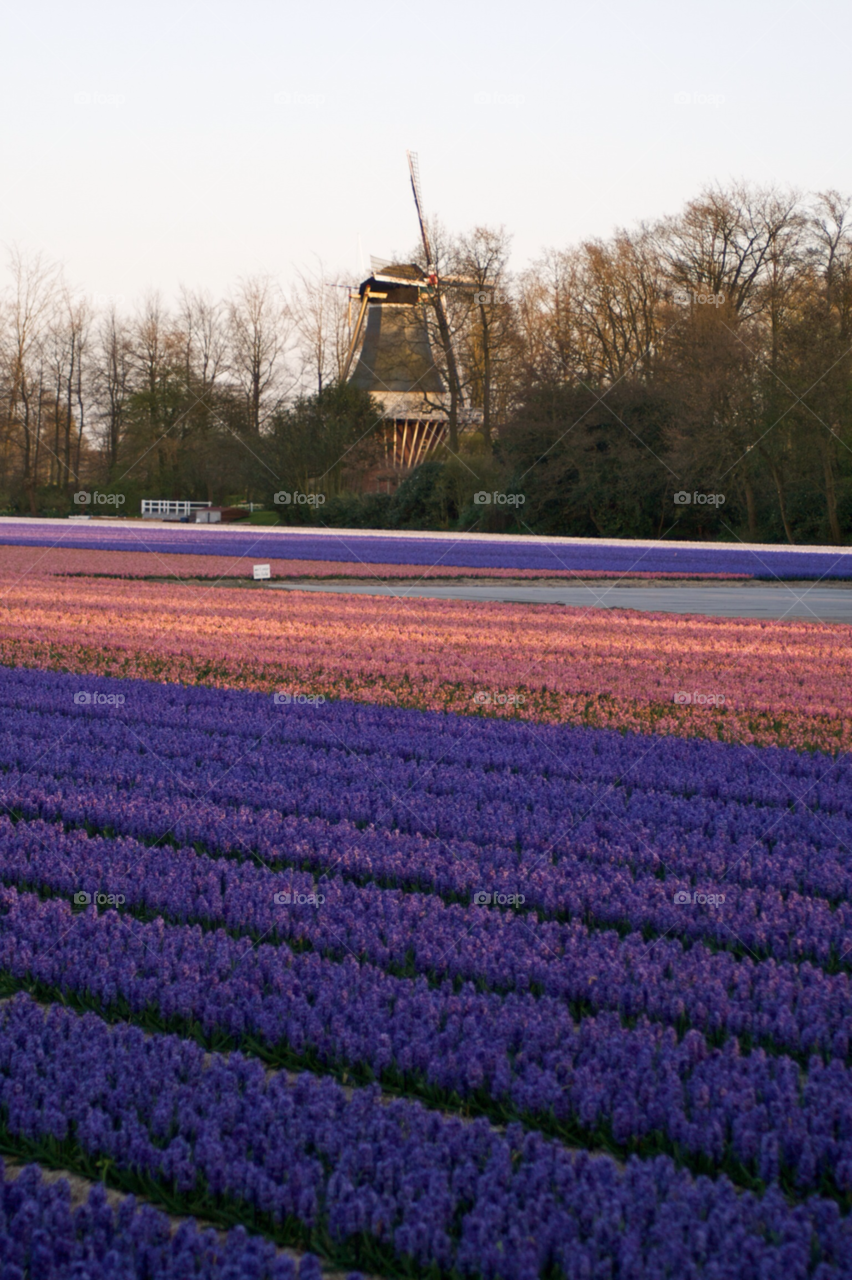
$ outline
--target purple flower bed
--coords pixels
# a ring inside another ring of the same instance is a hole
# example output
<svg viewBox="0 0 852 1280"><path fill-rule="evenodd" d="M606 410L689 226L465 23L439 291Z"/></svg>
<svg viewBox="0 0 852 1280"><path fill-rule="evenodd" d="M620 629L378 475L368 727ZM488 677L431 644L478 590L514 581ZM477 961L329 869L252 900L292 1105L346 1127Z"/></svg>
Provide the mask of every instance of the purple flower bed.
<svg viewBox="0 0 852 1280"><path fill-rule="evenodd" d="M500 845L475 846L471 842L430 840L360 829L353 824L282 816L267 811L256 815L180 797L164 799L135 787L133 799L119 805L109 787L55 781L35 778L8 773L0 786L0 803L26 816L52 818L153 841L167 835L183 843L257 859L271 866L282 863L323 875L333 870L355 880L374 879L410 890L430 890L446 900L472 902L477 891L525 898L521 908L559 919L579 919L593 927L681 938L686 945L701 940L736 954L795 961L810 959L832 971L852 966L852 906L833 895L829 900L772 885L772 860L758 842L737 861L735 849L705 858L676 847L654 849L646 827L640 829L633 861L627 823L594 821L600 837L588 843L571 839L570 827L558 845L570 845L572 852L520 853ZM807 876L837 882L836 868L828 855L824 867L815 862L813 849L791 852L782 848L777 852L778 880ZM713 906L691 898L695 894L724 895L724 902ZM686 893L691 899L686 904L676 895Z"/></svg>
<svg viewBox="0 0 852 1280"><path fill-rule="evenodd" d="M214 1229L200 1230L192 1220L182 1223L172 1235L169 1219L150 1206L139 1206L131 1195L113 1210L101 1185L95 1183L85 1204L73 1210L67 1181L44 1182L38 1166L30 1165L15 1178L7 1178L0 1160L0 1256L3 1280L22 1280L25 1276L40 1280L119 1280L188 1280L319 1280L320 1267L315 1255L305 1255L299 1264L260 1237L249 1237L241 1225L230 1231L223 1243ZM838 1234L829 1226L828 1239Z"/></svg>
<svg viewBox="0 0 852 1280"><path fill-rule="evenodd" d="M839 1060L812 1059L806 1072L789 1058L757 1050L743 1055L734 1039L714 1050L696 1030L678 1040L674 1029L642 1020L629 1029L611 1012L574 1021L560 1000L513 993L506 996L394 977L369 964L330 960L191 927L140 922L111 910L74 916L68 903L0 889L0 971L46 995L63 994L153 1026L198 1032L203 1044L254 1048L272 1062L366 1075L446 1104L459 1097L497 1120L515 1115L573 1141L643 1153L668 1150L698 1169L725 1169L745 1184L781 1180L790 1193L824 1189L847 1198L852 1194L852 1072Z"/></svg>
<svg viewBox="0 0 852 1280"><path fill-rule="evenodd" d="M108 786L40 778L8 773L0 784L0 804L28 818L59 818L68 825L132 835L144 841L169 840L264 863L270 867L292 866L320 876L333 873L358 882L374 880L406 890L431 892L447 902L473 903L477 892L523 897L522 913L534 910L544 918L581 920L591 927L679 938L686 946L702 940L738 955L796 961L811 959L831 972L852 968L852 908L847 904L771 886L771 858L756 846L738 867L732 854L718 864L674 850L630 862L629 829L611 823L613 839L593 841L576 852L523 857L505 847L433 840L365 830L348 823L244 812L134 788L133 798L120 804ZM813 861L813 850L799 856L782 849L778 854L779 877L801 875ZM724 902L713 906L690 898L694 894L724 895ZM637 845L642 854L652 849L646 829ZM766 884L748 885L756 864ZM814 870L829 877L834 869L827 854L825 867ZM676 895L691 895L685 905Z"/></svg>
<svg viewBox="0 0 852 1280"><path fill-rule="evenodd" d="M848 974L828 975L814 966L734 958L730 953L713 953L700 943L685 951L679 940L662 937L651 945L637 933L622 940L613 932L594 932L578 922L560 923L483 906L446 905L439 897L357 884L338 877L315 878L303 872L284 873L248 862L208 858L192 849L149 848L130 838L107 839L39 822L13 824L0 816L0 882L69 898L82 891L104 907L117 904L146 918L161 913L167 920L225 927L235 935L288 944L340 960L352 956L395 974L467 981L491 991L531 991L567 1001L573 1015L614 1009L627 1021L643 1015L684 1030L695 1027L719 1042L730 1036L806 1059L813 1052L847 1059L852 1051L852 988Z"/></svg>
<svg viewBox="0 0 852 1280"><path fill-rule="evenodd" d="M804 1274L834 1274L832 1246L816 1240L837 1209L805 1198L831 1195L845 1214L852 1200L852 906L852 771L844 758L337 704L281 707L262 695L0 669L0 943L0 988L103 1013L135 1044L182 1045L172 1129L155 1132L143 1106L126 1129L106 1102L93 1103L85 1072L68 1070L66 1092L46 1091L18 1070L50 1073L81 1025L104 1024L64 1012L42 1046L0 1010L0 1115L11 1149L51 1140L141 1177L156 1197L170 1188L250 1205L264 1231L320 1231L316 1246L327 1257L345 1239L347 1264L363 1265L370 1239L386 1272L409 1256L417 1274L518 1275L667 1274L648 1225L628 1247L623 1223L587 1256L596 1221L561 1205L562 1165L525 1164L531 1143L572 1162L559 1140L631 1158L627 1175L602 1156L581 1159L617 1179L668 1177L721 1196L726 1176L783 1216L773 1249L811 1225ZM325 1072L322 1108L347 1101L330 1077L410 1095L389 1108L377 1093L334 1121L342 1133L362 1133L354 1166L305 1143L270 1185L266 1140L239 1127L239 1150L207 1126L215 1100L202 1053L221 1048L248 1053L241 1086L267 1089L261 1064ZM378 1128L393 1113L410 1137L428 1124L509 1144L472 1192L466 1150L451 1143L447 1177L398 1137L385 1139L434 1190L415 1192L377 1161ZM485 1187L504 1192L499 1166L549 1203L562 1235L549 1234L525 1203L511 1221L497 1208L488 1236ZM674 1254L669 1274L750 1275L749 1217L743 1254ZM287 1177L314 1160L313 1200L286 1202ZM113 1060L95 1030L90 1059L101 1089L118 1089L104 1062ZM409 1098L482 1116L473 1126L412 1105ZM152 1101L173 1093L141 1064L138 1085ZM79 689L123 694L123 703L76 705ZM209 1182L225 1148L236 1160L234 1181ZM41 1118L12 1123L40 1095ZM196 1054L204 1079L183 1078ZM429 1221L406 1214L428 1199ZM13 1015L37 1007L18 996ZM488 1123L513 1126L496 1138ZM622 1198L619 1213L642 1213Z"/></svg>
<svg viewBox="0 0 852 1280"><path fill-rule="evenodd" d="M446 565L481 568L632 572L726 573L764 578L852 578L852 555L840 549L823 551L769 547L748 551L737 544L698 546L667 544L608 543L549 540L545 538L523 542L507 537L486 540L458 534L442 538L422 538L390 533L329 532L319 535L313 531L262 527L202 531L191 528L168 528L134 525L127 528L71 525L66 527L22 520L0 527L0 542L9 545L56 546L95 550L153 550L163 553L268 558L421 565Z"/></svg>
<svg viewBox="0 0 852 1280"><path fill-rule="evenodd" d="M166 1182L190 1202L249 1207L280 1230L322 1233L340 1250L347 1246L410 1273L529 1280L543 1274L633 1276L808 1277L852 1276L852 1226L831 1203L814 1199L793 1209L773 1190L760 1199L736 1192L726 1178L693 1180L664 1158L631 1162L621 1170L610 1159L572 1152L515 1126L497 1133L483 1121L465 1123L404 1100L385 1102L375 1087L347 1093L329 1079L267 1077L259 1063L236 1056L205 1061L202 1051L169 1035L146 1038L135 1028L109 1028L99 1019L54 1008L47 1014L24 996L0 1011L0 1094L6 1134L50 1147L78 1167L107 1159L120 1176ZM111 1213L97 1196L84 1224L70 1222L61 1192L45 1193L31 1172L24 1187L1 1188L9 1234L23 1262L44 1219L72 1250L82 1234L102 1257L110 1246L118 1256L134 1237L169 1263L169 1248L148 1217L125 1204L116 1227ZM233 1254L227 1276L285 1277L285 1265L234 1232L227 1243ZM217 1275L198 1267L199 1239L190 1227L172 1247L185 1267L175 1275ZM37 1243L47 1264L49 1245L41 1236Z"/></svg>
<svg viewBox="0 0 852 1280"><path fill-rule="evenodd" d="M852 964L852 773L848 761L785 751L505 723L498 727L447 716L339 704L283 710L262 696L124 682L100 682L99 689L124 689L128 701L119 709L77 708L72 701L79 677L11 671L0 679L0 705L5 707L0 745L0 802L29 818L43 817L152 840L165 836L216 853L256 854L265 862L415 889L468 903L477 890L525 896L524 909L628 932L638 930L779 960L812 959L831 970ZM676 902L678 893L725 894L722 905Z"/></svg>

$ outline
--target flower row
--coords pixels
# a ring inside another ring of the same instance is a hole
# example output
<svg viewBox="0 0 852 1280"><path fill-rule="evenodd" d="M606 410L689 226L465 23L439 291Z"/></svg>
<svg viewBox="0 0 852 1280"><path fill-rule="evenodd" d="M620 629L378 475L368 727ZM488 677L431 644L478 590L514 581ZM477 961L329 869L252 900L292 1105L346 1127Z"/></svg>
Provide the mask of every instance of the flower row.
<svg viewBox="0 0 852 1280"><path fill-rule="evenodd" d="M514 703L491 702L490 712L537 721L571 721L652 732L840 750L852 743L849 628L808 623L767 623L538 606L271 592L234 592L168 584L80 579L64 581L24 577L6 587L0 660L7 663L269 690L276 689L478 715L482 691L517 696ZM693 700L687 705L674 702L685 691Z"/></svg>
<svg viewBox="0 0 852 1280"><path fill-rule="evenodd" d="M6 542L0 525L0 574L5 580L24 573L37 576L67 575L188 580L207 579L215 582L250 577L258 557L253 550L236 555L163 552L148 548L146 529L137 530L138 541L120 550L83 549L62 544L52 545L46 557L42 544L28 546ZM558 579L564 582L604 579L653 581L687 578L691 580L749 579L749 573L648 571L638 569L627 573L610 569L566 569L555 562L552 568L542 569L471 567L448 562L428 564L382 563L335 559L291 559L263 556L273 578L396 580L473 579Z"/></svg>
<svg viewBox="0 0 852 1280"><path fill-rule="evenodd" d="M485 568L538 569L548 571L588 570L744 574L761 577L836 578L852 577L852 556L845 550L774 547L748 548L739 545L639 543L628 540L559 539L453 535L447 537L389 533L258 527L238 527L207 529L137 525L58 525L29 522L3 525L2 540L5 544L111 550L145 550L203 556L247 556L319 561L333 559L365 565L379 563L427 566L439 564Z"/></svg>
<svg viewBox="0 0 852 1280"><path fill-rule="evenodd" d="M218 786L223 797L291 812L329 804L327 791L367 784L375 796L382 788L395 807L388 819L394 828L435 830L443 821L446 835L468 837L469 812L443 818L444 810L472 794L479 814L473 835L481 841L550 842L554 825L567 809L573 829L596 806L658 828L664 815L652 806L665 802L670 816L664 827L713 835L716 826L732 840L751 841L760 831L760 818L773 828L773 848L781 837L804 840L822 852L849 848L852 840L852 772L848 760L677 739L655 739L595 731L477 720L345 703L287 701L229 690L183 689L151 682L109 681L0 668L0 704L4 711L0 744L3 765L31 769L35 753L58 774L102 777L106 757L114 784L125 788L150 775L194 795ZM346 794L346 816L373 821L374 798L353 812L359 797Z"/></svg>
<svg viewBox="0 0 852 1280"><path fill-rule="evenodd" d="M349 705L280 707L258 695L112 682L90 696L125 699L120 708L74 704L76 677L6 671L0 679L5 731L0 736L0 799L28 817L56 818L151 840L167 836L217 852L257 853L264 859L415 888L469 901L478 890L524 898L526 907L628 929L644 929L793 961L809 956L833 968L852 952L850 772L848 762L673 739L652 741L596 732L481 722Z"/></svg>
<svg viewBox="0 0 852 1280"><path fill-rule="evenodd" d="M75 916L69 904L0 889L0 968L11 981L144 1020L156 1015L155 1025L196 1029L208 1045L220 1043L258 1049L269 1061L355 1071L443 1101L458 1097L496 1117L513 1114L587 1145L614 1143L620 1151L668 1151L709 1171L730 1171L739 1181L781 1182L793 1194L825 1187L847 1197L852 1191L852 1072L837 1058L826 1064L814 1057L806 1074L790 1059L756 1050L742 1055L735 1039L714 1050L697 1030L678 1040L675 1030L641 1020L628 1030L615 1014L604 1013L574 1022L562 1001L516 993L503 996L391 976L369 964L329 959L187 926L144 923L110 909L99 916L94 906Z"/></svg>
<svg viewBox="0 0 852 1280"><path fill-rule="evenodd" d="M324 877L317 883L309 873L272 871L263 866L201 856L193 849L149 848L129 838L107 839L40 822L12 824L0 816L0 881L24 889L46 890L81 905L121 906L146 916L159 913L174 923L198 923L343 960L349 955L397 975L473 983L485 990L531 992L567 1002L573 1015L612 1010L627 1020L645 1016L683 1031L692 1027L717 1040L732 1036L806 1059L811 1053L847 1058L852 1050L852 990L847 972L831 976L807 964L799 966L711 952L700 942L685 952L679 940L663 937L651 944L636 932L621 940L614 932L591 932L578 921L564 924L501 910L499 900L468 907L445 904L440 898Z"/></svg>
<svg viewBox="0 0 852 1280"><path fill-rule="evenodd" d="M138 1206L132 1194L113 1209L101 1184L95 1182L85 1203L73 1209L68 1181L45 1182L37 1165L30 1165L11 1178L0 1160L0 1252L5 1280L26 1276L47 1280L66 1280L69 1275L94 1280L188 1280L304 1280L321 1280L321 1268L316 1255L304 1254L299 1264L259 1237L249 1237L242 1226L232 1229L223 1241L213 1229L200 1230L191 1219L181 1223L173 1233L169 1219L150 1206ZM36 1132L36 1142L46 1134L43 1130ZM19 1017L17 1024L22 1030L26 1024ZM354 1272L349 1280L361 1280Z"/></svg>
<svg viewBox="0 0 852 1280"><path fill-rule="evenodd" d="M726 1280L755 1280L782 1272L792 1280L852 1276L852 1227L830 1202L816 1200L792 1209L775 1190L760 1198L738 1194L726 1179L694 1181L664 1158L631 1162L621 1171L610 1159L572 1152L514 1126L499 1134L482 1121L464 1123L405 1101L386 1102L375 1088L357 1089L349 1096L334 1082L304 1075L293 1082L237 1055L206 1061L201 1050L172 1036L145 1036L135 1028L106 1026L100 1019L54 1008L47 1013L24 996L0 1010L0 1106L10 1139L51 1144L74 1158L103 1161L185 1196L205 1196L212 1205L237 1204L276 1225L294 1223L328 1238L334 1246L356 1248L391 1268L498 1280L528 1280L542 1274L692 1275L705 1272ZM47 1257L33 1174L25 1188L5 1193L15 1214L10 1227L20 1256ZM198 1237L189 1228L173 1246L158 1238L161 1255L173 1247L185 1266L178 1274L207 1275L198 1262ZM89 1211L89 1234L112 1247L117 1233L101 1196ZM41 1214L74 1249L66 1201L40 1193L52 1212ZM256 1243L253 1277L287 1275ZM232 1233L234 1257L227 1276L241 1277L250 1244ZM125 1205L119 1217L119 1241L132 1231L133 1209Z"/></svg>

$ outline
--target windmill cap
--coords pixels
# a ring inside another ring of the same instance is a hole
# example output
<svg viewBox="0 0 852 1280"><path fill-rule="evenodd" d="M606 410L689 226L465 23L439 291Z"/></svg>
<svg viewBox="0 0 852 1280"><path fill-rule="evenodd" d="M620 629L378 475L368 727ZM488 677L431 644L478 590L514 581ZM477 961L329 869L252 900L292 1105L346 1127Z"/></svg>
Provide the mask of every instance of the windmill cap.
<svg viewBox="0 0 852 1280"><path fill-rule="evenodd" d="M373 274L358 287L362 297L368 286L372 292L382 292L384 287L391 286L426 287L437 282L438 277L432 264L426 271L417 264L407 263L394 263L384 264L382 259L371 258ZM441 279L441 285L469 291L492 287L489 282L482 283L469 277L457 275L443 275Z"/></svg>
<svg viewBox="0 0 852 1280"><path fill-rule="evenodd" d="M380 260L372 259L373 274L361 284L360 289L361 294L369 286L372 290L374 286L392 285L428 284L426 273L417 264L388 264L382 265Z"/></svg>

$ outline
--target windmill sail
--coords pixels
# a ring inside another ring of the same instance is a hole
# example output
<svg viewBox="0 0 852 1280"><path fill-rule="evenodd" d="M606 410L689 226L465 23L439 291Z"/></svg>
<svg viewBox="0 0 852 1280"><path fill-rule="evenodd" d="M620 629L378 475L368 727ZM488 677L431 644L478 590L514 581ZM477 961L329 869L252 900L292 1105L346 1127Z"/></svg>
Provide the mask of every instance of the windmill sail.
<svg viewBox="0 0 852 1280"><path fill-rule="evenodd" d="M407 156L413 193L416 207L427 266L428 273L433 274L433 259L424 216L420 187L419 163L417 153L408 151Z"/></svg>
<svg viewBox="0 0 852 1280"><path fill-rule="evenodd" d="M411 181L427 266L426 271L430 285L434 286L433 302L438 329L446 364L450 397L449 420L449 438L453 449L457 448L457 434L458 412L461 401L460 381L447 314L442 295L436 266L433 258L424 216L420 187L419 163L417 154L409 151L407 155Z"/></svg>

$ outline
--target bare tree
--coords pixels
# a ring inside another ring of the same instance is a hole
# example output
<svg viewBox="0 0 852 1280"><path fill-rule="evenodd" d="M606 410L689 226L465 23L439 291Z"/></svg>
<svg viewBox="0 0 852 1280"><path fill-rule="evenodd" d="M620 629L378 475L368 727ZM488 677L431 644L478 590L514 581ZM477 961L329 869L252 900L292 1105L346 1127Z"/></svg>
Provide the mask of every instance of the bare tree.
<svg viewBox="0 0 852 1280"><path fill-rule="evenodd" d="M282 372L288 345L290 316L279 288L269 275L260 275L241 280L229 304L230 370L242 390L245 399L249 429L257 435L280 397Z"/></svg>
<svg viewBox="0 0 852 1280"><path fill-rule="evenodd" d="M349 343L347 317L348 305L347 296L348 286L343 283L340 272L328 273L319 259L313 271L297 270L295 286L290 295L289 312L294 326L301 369L300 382L308 383L320 393L329 382L341 379Z"/></svg>
<svg viewBox="0 0 852 1280"><path fill-rule="evenodd" d="M718 186L706 189L699 198L688 203L682 214L661 224L658 237L666 257L673 288L683 290L688 296L705 295L721 297L733 313L746 319L760 312L767 301L764 285L773 254L779 243L797 235L804 224L798 192L780 193L774 189L753 189L739 183L727 190Z"/></svg>
<svg viewBox="0 0 852 1280"><path fill-rule="evenodd" d="M517 316L522 345L522 370L527 383L542 382L558 383L573 380L580 371L579 339L575 300L581 292L579 255L574 251L549 250L520 275L517 293Z"/></svg>
<svg viewBox="0 0 852 1280"><path fill-rule="evenodd" d="M837 489L840 450L852 455L852 242L851 201L834 191L819 195L809 217L808 287L800 292L799 314L787 327L786 357L789 363L790 390L798 395L790 415L798 425L801 442L807 450L815 447L819 460L830 537L836 545L842 542Z"/></svg>
<svg viewBox="0 0 852 1280"><path fill-rule="evenodd" d="M636 232L618 231L610 241L590 240L571 250L547 253L522 275L518 294L517 323L524 349L528 381L550 380L588 383L603 390L627 377L651 378L666 325L664 306L668 290L665 266L654 231L642 225Z"/></svg>
<svg viewBox="0 0 852 1280"><path fill-rule="evenodd" d="M591 380L603 386L629 376L650 376L660 330L661 304L665 291L663 270L652 233L641 226L638 232L618 231L610 243L591 241L581 245L579 268L582 290L577 299L576 321L578 346L581 362Z"/></svg>
<svg viewBox="0 0 852 1280"><path fill-rule="evenodd" d="M22 482L32 513L36 514L36 490L41 449L46 385L48 377L46 351L47 335L54 316L61 287L61 270L40 255L27 256L14 248L10 255L11 288L7 302L3 357L5 369L5 413L7 440L12 441L16 432L20 434L22 458Z"/></svg>
<svg viewBox="0 0 852 1280"><path fill-rule="evenodd" d="M128 401L133 389L134 360L131 334L128 325L118 316L114 305L101 317L97 332L96 348L93 360L92 380L98 420L101 424L100 435L101 448L106 457L108 471L111 476L117 467L126 421Z"/></svg>
<svg viewBox="0 0 852 1280"><path fill-rule="evenodd" d="M517 350L517 337L512 300L509 295L508 263L511 241L504 228L476 227L472 233L461 238L458 247L458 265L460 272L472 285L474 306L464 348L469 372L468 380L472 387L471 399L474 405L481 408L483 416L482 434L487 452L491 453L495 393L498 387L505 392L510 378L510 368Z"/></svg>
<svg viewBox="0 0 852 1280"><path fill-rule="evenodd" d="M212 389L218 379L226 371L228 355L228 320L226 307L221 303L213 301L206 292L198 290L193 291L183 287L180 293L180 302L177 320L178 330L183 349L184 376L187 386L197 385L201 395Z"/></svg>
<svg viewBox="0 0 852 1280"><path fill-rule="evenodd" d="M169 348L168 336L169 320L158 291L151 291L143 298L131 330L133 357L140 386L152 396L156 395L161 379L166 374Z"/></svg>
<svg viewBox="0 0 852 1280"><path fill-rule="evenodd" d="M85 298L73 295L67 286L62 286L48 334L53 392L54 445L50 452L49 479L55 484L71 489L79 472L79 460L85 426L86 402L84 391L84 363L88 355L91 309Z"/></svg>

